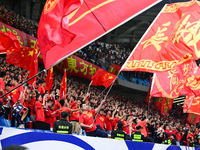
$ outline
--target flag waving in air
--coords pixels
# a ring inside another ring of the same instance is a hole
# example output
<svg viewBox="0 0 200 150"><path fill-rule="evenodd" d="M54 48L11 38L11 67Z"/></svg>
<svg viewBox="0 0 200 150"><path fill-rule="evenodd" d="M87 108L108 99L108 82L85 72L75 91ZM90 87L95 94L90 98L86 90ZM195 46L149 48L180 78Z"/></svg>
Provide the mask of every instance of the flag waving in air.
<svg viewBox="0 0 200 150"><path fill-rule="evenodd" d="M162 115L164 113L165 114L170 110L171 110L173 103L174 99L164 98L162 100L161 113Z"/></svg>
<svg viewBox="0 0 200 150"><path fill-rule="evenodd" d="M38 52L37 41L35 44L35 47L33 51L33 56L31 60L29 72L29 78L30 78L37 74L38 72ZM35 83L37 78L38 77L36 77L31 80L27 82L32 85L34 81Z"/></svg>
<svg viewBox="0 0 200 150"><path fill-rule="evenodd" d="M64 73L60 86L60 99L65 98L64 96L65 96L67 89L67 76L66 71L65 69Z"/></svg>
<svg viewBox="0 0 200 150"><path fill-rule="evenodd" d="M110 86L113 81L114 81L117 76L107 72L108 71L106 71L102 69L98 70L92 78L92 81L91 85L93 85L97 86L102 85L107 88L108 87Z"/></svg>
<svg viewBox="0 0 200 150"><path fill-rule="evenodd" d="M34 48L26 47L22 47L21 46L20 51L16 52L7 52L6 59L6 63L12 64L27 70L30 70L31 63L30 63L32 59L34 56L35 49Z"/></svg>
<svg viewBox="0 0 200 150"><path fill-rule="evenodd" d="M145 10L150 7L161 1L161 0L111 0L84 0L80 6L79 0L47 0L44 8L41 17L38 29L38 39L39 45L45 68L49 68L60 62L69 56L73 53L79 50L98 38L104 35L120 25L126 22L137 15ZM66 29L66 26L68 26L67 30L67 34L61 36L60 32L63 33L63 29ZM68 13L68 19L62 15ZM67 42L61 42L65 40ZM62 39L65 37L67 39ZM75 11L68 11L73 10Z"/></svg>
<svg viewBox="0 0 200 150"><path fill-rule="evenodd" d="M20 51L20 44L18 39L16 35L11 32L2 33L4 32L0 31L0 32L0 53L11 52L12 52Z"/></svg>
<svg viewBox="0 0 200 150"><path fill-rule="evenodd" d="M45 80L46 81L46 85L45 90L47 90L49 93L52 88L53 82L53 67L51 67L48 71L47 76Z"/></svg>
<svg viewBox="0 0 200 150"><path fill-rule="evenodd" d="M200 26L199 21L200 15L199 10L200 8L199 1L193 0L192 1L170 4L166 5L144 35L143 37L133 51L124 67L121 71L134 71L132 70L141 71L156 72L165 71L169 70L182 63L190 59L196 59L200 58L200 45L199 30Z"/></svg>

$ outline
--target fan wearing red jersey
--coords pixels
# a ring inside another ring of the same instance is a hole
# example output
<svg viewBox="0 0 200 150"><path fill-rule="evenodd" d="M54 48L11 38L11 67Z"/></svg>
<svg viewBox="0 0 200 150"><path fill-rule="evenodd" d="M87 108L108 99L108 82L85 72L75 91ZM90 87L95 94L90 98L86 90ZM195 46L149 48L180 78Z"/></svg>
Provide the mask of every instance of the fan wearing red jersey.
<svg viewBox="0 0 200 150"><path fill-rule="evenodd" d="M81 104L82 114L80 116L79 120L80 126L85 128L86 134L88 136L92 136L97 137L95 136L101 137L105 137L107 138L108 136L109 135L105 132L99 129L98 130L95 123L93 124L94 119L93 116L95 114L99 111L101 104L103 104L105 100L102 100L100 106L99 104L98 108L91 110L89 110L89 106L85 103L83 103Z"/></svg>

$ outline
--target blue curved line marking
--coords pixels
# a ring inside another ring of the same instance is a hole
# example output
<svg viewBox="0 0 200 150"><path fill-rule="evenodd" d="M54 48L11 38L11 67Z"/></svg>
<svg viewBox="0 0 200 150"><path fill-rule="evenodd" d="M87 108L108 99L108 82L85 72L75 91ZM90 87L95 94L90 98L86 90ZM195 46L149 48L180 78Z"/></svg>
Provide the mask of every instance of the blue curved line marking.
<svg viewBox="0 0 200 150"><path fill-rule="evenodd" d="M74 136L70 135L66 135L51 133L47 133L33 132L30 132L26 133L20 134L10 137L6 138L2 140L1 139L2 148L4 148L11 145L15 144L17 145L21 145L34 142L41 141L52 140L56 141L60 141L70 143L80 147L84 149L91 150L96 150L93 147L84 141Z"/></svg>
<svg viewBox="0 0 200 150"><path fill-rule="evenodd" d="M126 140L126 144L129 150L142 150L140 149L148 150L152 150L154 146L154 143L149 143L141 142L127 141Z"/></svg>

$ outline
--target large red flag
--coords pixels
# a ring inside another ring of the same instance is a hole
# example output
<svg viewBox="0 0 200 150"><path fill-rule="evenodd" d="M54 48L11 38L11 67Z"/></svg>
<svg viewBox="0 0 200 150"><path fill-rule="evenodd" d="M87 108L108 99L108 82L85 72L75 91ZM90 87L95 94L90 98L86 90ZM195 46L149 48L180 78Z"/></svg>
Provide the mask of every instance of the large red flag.
<svg viewBox="0 0 200 150"><path fill-rule="evenodd" d="M164 98L162 100L161 113L162 115L164 113L165 114L170 110L171 110L173 103L174 99Z"/></svg>
<svg viewBox="0 0 200 150"><path fill-rule="evenodd" d="M127 61L127 62L122 70L125 71L131 71L136 70L143 71L156 72L169 70L175 67L175 66L193 58L200 58L200 50L199 52L200 47L199 28L200 27L199 22L200 15L199 10L200 9L199 2L195 0L191 0L193 1L171 4L167 4L149 28L132 53Z"/></svg>
<svg viewBox="0 0 200 150"><path fill-rule="evenodd" d="M21 51L20 50L20 44L18 39L16 35L11 32L7 32L3 33L4 32L0 31L0 53L11 52Z"/></svg>
<svg viewBox="0 0 200 150"><path fill-rule="evenodd" d="M35 51L34 48L26 47L21 47L20 51L18 52L7 52L6 57L6 62L10 64L15 65L19 67L23 68L27 70L30 70L31 63L30 63L32 59L34 52Z"/></svg>
<svg viewBox="0 0 200 150"><path fill-rule="evenodd" d="M33 53L33 56L30 63L29 76L28 78L30 78L37 74L38 72L38 50L37 43L36 41ZM32 85L34 81L35 83L37 78L36 76L35 78L34 78L29 81L27 82Z"/></svg>
<svg viewBox="0 0 200 150"><path fill-rule="evenodd" d="M179 97L181 95L186 95L191 92L190 88L186 86L187 79L190 75L192 69L193 70L194 65L192 64L196 63L192 60L190 60L174 68L169 71L161 72L154 74L153 80L152 83L151 91L150 95L153 97L160 97L175 98Z"/></svg>
<svg viewBox="0 0 200 150"><path fill-rule="evenodd" d="M91 79L92 81L91 85L98 86L98 85L102 85L103 84L98 81L100 81L99 78L104 75L104 71L105 72L103 69L99 69L93 76Z"/></svg>
<svg viewBox="0 0 200 150"><path fill-rule="evenodd" d="M195 124L199 122L200 116L200 115L195 114L191 113L188 114L187 122L191 124Z"/></svg>
<svg viewBox="0 0 200 150"><path fill-rule="evenodd" d="M53 67L51 67L48 71L47 76L45 80L46 81L46 85L45 90L47 90L49 93L52 88L53 82Z"/></svg>
<svg viewBox="0 0 200 150"><path fill-rule="evenodd" d="M99 81L102 82L104 87L106 87L106 88L110 86L113 81L114 81L117 76L110 73L105 73L103 77L104 78L100 78L103 79Z"/></svg>
<svg viewBox="0 0 200 150"><path fill-rule="evenodd" d="M65 70L64 73L60 86L60 99L65 98L64 96L65 96L67 89L67 75Z"/></svg>
<svg viewBox="0 0 200 150"><path fill-rule="evenodd" d="M74 39L75 35L67 30L69 21L68 19L68 15L82 5L80 0L47 0L42 13L41 16L38 28L38 40L41 54L43 58L44 64L46 64L46 54L52 47L56 45L60 45L62 47L68 44Z"/></svg>
<svg viewBox="0 0 200 150"><path fill-rule="evenodd" d="M41 52L44 62L45 68L48 68L58 63L73 53L79 50L85 46L93 41L109 32L113 29L126 22L140 13L159 2L161 0L131 0L133 1L127 0L84 0L80 8L76 10L69 15L69 24L68 31L75 34L76 36L71 42L70 44L66 44L63 48L59 45L55 45L50 49L45 51L41 48ZM39 36L47 31L43 31L38 34L39 46L40 48L40 39L44 36ZM48 14L54 11L59 2L52 11L48 13ZM45 24L47 28L51 25ZM51 23L55 23L52 20ZM46 41L44 44L48 44ZM52 31L47 30L51 33ZM52 14L53 17L56 16ZM43 13L42 15L44 15L44 11ZM58 2L58 0L55 1ZM40 24L39 27L40 29Z"/></svg>

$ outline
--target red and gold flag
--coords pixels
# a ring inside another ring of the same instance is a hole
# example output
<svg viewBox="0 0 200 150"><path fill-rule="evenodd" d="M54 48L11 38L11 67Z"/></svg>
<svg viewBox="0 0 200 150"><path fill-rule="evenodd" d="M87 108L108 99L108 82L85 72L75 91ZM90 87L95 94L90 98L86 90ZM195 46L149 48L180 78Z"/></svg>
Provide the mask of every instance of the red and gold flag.
<svg viewBox="0 0 200 150"><path fill-rule="evenodd" d="M161 110L162 104L163 97L160 97L156 99L156 104L155 104L159 110L160 108Z"/></svg>
<svg viewBox="0 0 200 150"><path fill-rule="evenodd" d="M200 116L200 115L195 114L191 113L188 114L187 122L191 124L195 124L199 122Z"/></svg>
<svg viewBox="0 0 200 150"><path fill-rule="evenodd" d="M165 114L170 110L171 110L173 103L174 99L166 98L164 97L162 100L161 113L162 115L164 113Z"/></svg>
<svg viewBox="0 0 200 150"><path fill-rule="evenodd" d="M93 85L97 86L102 85L107 88L108 87L109 87L114 80L115 80L116 76L110 73L109 73L106 71L102 69L98 70L92 78L92 82L91 85Z"/></svg>
<svg viewBox="0 0 200 150"><path fill-rule="evenodd" d="M46 81L46 85L45 90L49 92L50 92L51 88L52 90L53 80L53 67L51 67L48 71L47 76L45 80Z"/></svg>
<svg viewBox="0 0 200 150"><path fill-rule="evenodd" d="M26 47L21 47L19 52L7 52L6 57L6 63L7 63L18 66L19 67L23 68L27 70L30 70L31 63L30 63L32 59L35 49L34 48Z"/></svg>
<svg viewBox="0 0 200 150"><path fill-rule="evenodd" d="M196 63L192 60L190 60L174 68L169 71L160 72L155 74L154 75L152 84L151 91L150 95L153 97L163 97L172 98L176 98L182 95L187 95L187 94L192 92L190 88L186 86L187 79L190 75L191 74L191 70L193 70L194 65L192 64Z"/></svg>
<svg viewBox="0 0 200 150"><path fill-rule="evenodd" d="M49 46L49 43L42 38L46 35L51 35L52 38L57 37L52 34L52 29L49 24L45 24L45 26L40 29L40 27L42 26L41 22L39 26L40 31L38 35L39 46L41 50L41 52L44 62L45 68L48 68L58 63L88 44L100 37L109 32L113 29L126 22L140 13L144 10L154 5L161 0L131 0L133 1L127 0L84 0L80 7L71 13L69 17L68 31L76 35L76 37L72 40L70 44L67 44L63 47L59 45L55 45L50 49L43 50L44 44ZM54 0L53 3L57 2L54 9L45 15L47 15L54 12L52 11L57 11L56 7L61 4L62 0L58 3L58 0ZM53 21L49 21L50 23L55 24L57 23ZM57 17L54 15L52 15L56 21ZM42 17L45 16L43 10ZM45 31L42 30L41 29L46 27ZM50 3L50 0L46 1ZM44 34L42 36L39 34ZM72 0L69 1L72 2ZM58 14L60 13L56 12Z"/></svg>
<svg viewBox="0 0 200 150"><path fill-rule="evenodd" d="M35 46L33 52L33 54L30 65L29 73L29 77L27 78L30 78L37 74L38 72L38 50L37 43L36 41ZM32 85L34 81L35 83L37 78L36 76L35 78L34 78L29 81L27 82Z"/></svg>
<svg viewBox="0 0 200 150"><path fill-rule="evenodd" d="M67 76L66 71L65 69L64 73L61 84L60 85L60 99L65 98L67 98L65 96L67 89Z"/></svg>
<svg viewBox="0 0 200 150"><path fill-rule="evenodd" d="M0 53L11 52L21 51L20 50L20 44L18 39L16 35L11 32L7 32L3 33L4 32L0 31Z"/></svg>
<svg viewBox="0 0 200 150"><path fill-rule="evenodd" d="M158 16L149 28L132 53L121 71L131 71L135 70L140 71L157 72L169 70L173 68L177 65L182 63L190 59L196 59L200 58L200 43L199 32L200 26L199 22L200 14L199 12L200 6L199 2L195 0L191 0L193 1L170 4L166 5L162 10Z"/></svg>
<svg viewBox="0 0 200 150"><path fill-rule="evenodd" d="M74 39L75 35L68 30L68 24L69 22L68 15L82 5L80 0L47 0L44 7L43 12L42 12L38 28L38 40L41 54L43 58L44 64L46 64L46 54L52 47L56 45L60 45L62 47L68 44Z"/></svg>

